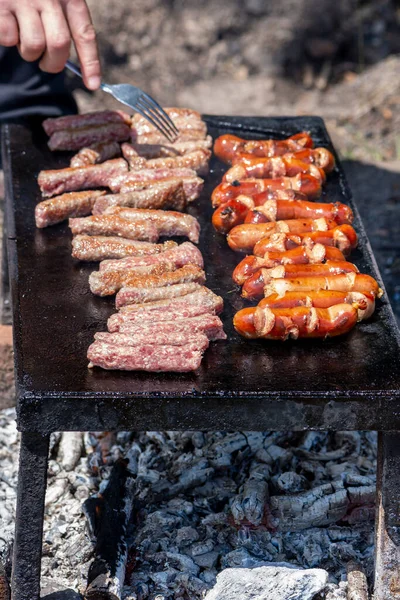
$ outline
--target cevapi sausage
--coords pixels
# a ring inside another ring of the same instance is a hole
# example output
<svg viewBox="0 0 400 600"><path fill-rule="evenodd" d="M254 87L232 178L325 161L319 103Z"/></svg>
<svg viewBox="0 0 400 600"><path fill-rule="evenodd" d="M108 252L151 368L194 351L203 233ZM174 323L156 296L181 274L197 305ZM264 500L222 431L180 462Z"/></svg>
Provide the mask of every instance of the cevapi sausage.
<svg viewBox="0 0 400 600"><path fill-rule="evenodd" d="M321 276L310 276L295 278L287 278L271 279L264 289L264 296L268 296L271 294L277 294L281 296L290 291L300 291L305 292L323 290L332 290L350 292L359 292L371 298L382 297L383 291L374 278L366 274L362 274L351 272L339 275Z"/></svg>
<svg viewBox="0 0 400 600"><path fill-rule="evenodd" d="M307 196L293 190L275 190L277 191L262 192L253 196L240 195L236 198L232 199L216 208L213 214L212 221L214 228L221 233L227 233L235 226L244 222L249 210L253 209L264 204L270 200L275 201L282 199L290 202L294 200L307 200ZM271 220L278 220L276 219L268 219Z"/></svg>
<svg viewBox="0 0 400 600"><path fill-rule="evenodd" d="M312 241L309 245L299 246L288 251L284 252L268 252L262 257L251 255L245 257L236 267L232 276L235 283L242 285L246 279L252 275L259 269L263 267L270 268L280 265L289 265L322 263L326 260L333 261L345 261L344 254L335 248L323 246L322 244L313 244Z"/></svg>
<svg viewBox="0 0 400 600"><path fill-rule="evenodd" d="M323 338L341 335L349 332L356 325L358 316L356 308L349 304L344 303L334 305L328 308L318 308L302 306L293 308L275 309L257 307L248 309L243 309L234 316L234 327L239 334L248 338L260 338L285 341L289 338Z"/></svg>
<svg viewBox="0 0 400 600"><path fill-rule="evenodd" d="M344 292L332 290L317 290L319 291L297 292L287 292L283 297L276 294L272 294L262 299L258 304L259 307L267 307L272 309L291 308L299 306L305 306L319 308L328 308L336 304L347 303L351 304L358 310L358 321L367 319L373 314L375 307L375 300L365 295L358 292Z"/></svg>
<svg viewBox="0 0 400 600"><path fill-rule="evenodd" d="M345 224L326 231L316 231L302 234L274 233L265 237L255 244L253 252L256 256L265 256L265 253L270 251L275 252L283 252L311 242L320 243L326 246L335 247L339 249L345 255L349 254L351 250L356 247L358 240L356 232L352 226Z"/></svg>
<svg viewBox="0 0 400 600"><path fill-rule="evenodd" d="M336 221L338 225L345 224L351 224L354 217L351 208L344 204L338 202L334 203L317 203L299 200L269 200L264 204L247 212L244 223L256 223L291 219L312 218L323 218L332 219Z"/></svg>
<svg viewBox="0 0 400 600"><path fill-rule="evenodd" d="M292 177L300 173L311 175L323 184L326 179L325 171L313 164L299 160L293 155L285 155L281 157L263 158L254 157L250 155L241 155L240 160L234 163L232 167L224 174L223 181L231 183L235 181L252 178L276 178L284 176Z"/></svg>
<svg viewBox="0 0 400 600"><path fill-rule="evenodd" d="M322 218L323 219L298 219L282 221L253 224L244 224L234 227L229 233L227 237L228 244L232 250L243 252L251 252L257 242L266 236L279 232L290 233L296 235L316 231L325 231L335 228L337 225L335 221Z"/></svg>
<svg viewBox="0 0 400 600"><path fill-rule="evenodd" d="M214 143L214 152L219 159L224 162L230 164L235 156L239 153L243 152L262 157L268 157L279 156L291 152L299 151L304 148L313 148L313 141L309 134L305 132L301 132L290 137L284 140L246 140L231 134L222 135L217 138Z"/></svg>
<svg viewBox="0 0 400 600"><path fill-rule="evenodd" d="M304 194L310 199L315 199L319 197L321 193L321 182L311 175L300 173L293 177L282 177L274 179L248 179L231 183L222 182L214 190L211 197L213 206L216 207L242 194L252 196L261 192L270 192L278 190L286 190L291 189Z"/></svg>
<svg viewBox="0 0 400 600"><path fill-rule="evenodd" d="M268 269L262 268L257 271L244 282L242 289L242 296L248 299L261 299L264 295L264 289L273 279L310 277L319 276L327 276L338 275L351 272L358 273L358 268L353 264L345 261L343 262L337 261L331 262L329 261L325 263L308 264L282 265Z"/></svg>

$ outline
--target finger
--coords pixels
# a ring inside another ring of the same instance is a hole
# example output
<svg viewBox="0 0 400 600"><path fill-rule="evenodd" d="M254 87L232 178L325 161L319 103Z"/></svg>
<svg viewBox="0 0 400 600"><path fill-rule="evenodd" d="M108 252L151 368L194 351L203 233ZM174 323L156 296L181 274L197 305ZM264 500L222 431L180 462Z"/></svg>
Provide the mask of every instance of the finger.
<svg viewBox="0 0 400 600"><path fill-rule="evenodd" d="M20 42L19 51L23 59L29 62L35 61L42 55L45 49L45 36L40 16L38 12L29 8L25 5L23 9L17 10L16 14L19 30L19 40Z"/></svg>
<svg viewBox="0 0 400 600"><path fill-rule="evenodd" d="M0 46L9 47L16 46L19 42L19 34L17 22L15 16L7 10L0 10Z"/></svg>
<svg viewBox="0 0 400 600"><path fill-rule="evenodd" d="M65 16L62 10L59 6L53 7L51 11L46 10L41 13L42 20L46 41L46 50L38 66L44 71L51 73L57 73L62 71L69 56L71 40L70 32L68 26Z"/></svg>
<svg viewBox="0 0 400 600"><path fill-rule="evenodd" d="M82 0L72 0L66 3L66 14L70 30L75 44L81 67L84 83L89 89L94 90L100 86L101 78L101 71L98 53L96 37L96 33L92 23L89 11L86 3Z"/></svg>

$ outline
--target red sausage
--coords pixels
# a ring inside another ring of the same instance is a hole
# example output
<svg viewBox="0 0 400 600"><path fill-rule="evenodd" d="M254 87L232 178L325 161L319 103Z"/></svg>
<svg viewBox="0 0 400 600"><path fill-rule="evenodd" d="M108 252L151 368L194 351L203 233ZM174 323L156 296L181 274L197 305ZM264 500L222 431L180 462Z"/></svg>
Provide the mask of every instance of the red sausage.
<svg viewBox="0 0 400 600"><path fill-rule="evenodd" d="M307 148L312 148L313 142L309 134L305 132L301 132L290 137L284 140L246 140L231 134L222 135L215 140L214 145L214 152L217 157L224 162L230 164L235 156L241 152L249 153L258 156L270 157L283 155L289 152L295 152Z"/></svg>
<svg viewBox="0 0 400 600"><path fill-rule="evenodd" d="M350 304L335 304L328 308L317 308L301 306L293 308L275 309L257 307L248 309L243 309L234 316L234 326L240 335L249 338L259 338L285 341L289 338L323 338L340 335L349 332L356 324L358 315L356 309Z"/></svg>
<svg viewBox="0 0 400 600"><path fill-rule="evenodd" d="M296 200L305 200L308 198L302 193L283 189L270 192L262 192L251 197L250 196L240 195L218 206L214 212L212 219L214 227L219 233L227 233L235 226L244 222L248 211L271 200L285 200L289 202Z"/></svg>
<svg viewBox="0 0 400 600"><path fill-rule="evenodd" d="M223 182L216 187L213 192L211 197L213 206L216 207L242 194L252 196L261 192L269 192L279 190L286 190L290 189L304 194L310 199L315 199L319 197L321 193L321 182L311 175L300 173L293 177L282 177L275 179L250 179L229 183Z"/></svg>
<svg viewBox="0 0 400 600"><path fill-rule="evenodd" d="M244 282L242 289L242 296L249 299L261 299L264 295L264 289L273 279L292 278L304 278L322 276L328 277L352 272L357 274L359 269L353 264L345 261L341 262L339 261L331 262L329 261L325 263L311 264L282 265L269 269L261 268L257 271Z"/></svg>
<svg viewBox="0 0 400 600"><path fill-rule="evenodd" d="M345 292L330 290L317 290L319 291L295 292L286 292L284 296L278 296L276 293L264 298L259 302L258 306L263 307L268 307L272 309L287 308L292 308L298 306L312 306L316 308L328 308L336 304L345 303L351 304L358 310L358 321L369 318L373 314L375 307L375 300L358 292Z"/></svg>
<svg viewBox="0 0 400 600"><path fill-rule="evenodd" d="M237 162L224 174L223 181L231 183L235 181L252 178L277 178L285 176L292 177L300 173L311 175L324 184L326 177L325 172L320 168L313 164L303 162L295 157L295 155L285 155L281 157L264 158L254 157L251 155L241 155L240 161Z"/></svg>
<svg viewBox="0 0 400 600"><path fill-rule="evenodd" d="M331 220L323 219L296 219L292 220L253 224L244 224L234 227L229 233L227 237L228 244L234 251L251 252L257 242L267 235L278 232L298 234L316 231L325 231L336 227L336 222Z"/></svg>
<svg viewBox="0 0 400 600"><path fill-rule="evenodd" d="M253 249L253 253L258 256L264 256L267 251L276 251L281 252L312 242L335 247L345 254L349 254L352 248L355 248L358 240L357 235L353 227L345 224L326 231L316 231L308 233L295 235L282 233L269 235L257 242Z"/></svg>
<svg viewBox="0 0 400 600"><path fill-rule="evenodd" d="M311 244L309 245L299 246L288 251L284 252L266 252L265 257L260 257L252 255L246 257L238 264L233 272L233 279L236 284L243 285L244 281L262 267L269 268L275 267L279 265L289 265L322 263L326 260L332 261L345 261L344 255L337 249L324 246L321 244Z"/></svg>
<svg viewBox="0 0 400 600"><path fill-rule="evenodd" d="M320 218L322 217L335 220L339 224L351 224L354 218L351 208L344 204L340 203L318 203L300 200L295 200L273 199L265 202L263 205L248 211L245 220L246 223L251 223L272 221L303 218Z"/></svg>

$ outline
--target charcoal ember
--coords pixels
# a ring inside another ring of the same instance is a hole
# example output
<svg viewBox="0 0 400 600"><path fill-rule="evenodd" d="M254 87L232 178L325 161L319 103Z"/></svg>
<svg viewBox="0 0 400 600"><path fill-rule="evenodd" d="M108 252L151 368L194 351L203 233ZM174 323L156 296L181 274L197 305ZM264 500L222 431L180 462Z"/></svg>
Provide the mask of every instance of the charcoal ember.
<svg viewBox="0 0 400 600"><path fill-rule="evenodd" d="M245 548L239 548L241 549L234 550L228 553L223 556L221 561L221 565L223 569L230 568L253 568L261 566L265 564L265 560L262 560L254 556Z"/></svg>
<svg viewBox="0 0 400 600"><path fill-rule="evenodd" d="M94 500L107 489L114 463L119 459L129 457L135 475L134 498L135 513L132 517L127 538L128 556L134 558L134 568L128 567L123 600L148 600L160 596L168 600L201 600L210 587L215 586L217 574L226 568L250 568L291 563L304 568L327 568L331 582L320 596L325 600L344 600L345 589L340 582L346 577L346 563L353 558L362 563L369 579L373 571L373 522L376 458L376 434L362 432L338 434L330 432L200 432L148 431L150 432L85 433L82 454L70 472L59 463L61 435L54 436L54 445L49 463L48 487L62 493L54 504L47 504L44 525L44 554L41 573L67 588L85 593L97 535ZM15 459L18 453L18 434L14 424L15 412L0 413L0 518L1 522L0 551L4 546L3 537L12 538L14 526L16 485ZM265 510L260 524L255 525L246 520L235 524L230 506L258 481L268 484L271 497L265 501ZM316 460L317 453L340 459ZM344 503L337 503L337 493L343 494ZM275 504L283 514L276 516ZM91 532L87 516L93 520Z"/></svg>
<svg viewBox="0 0 400 600"><path fill-rule="evenodd" d="M317 525L321 526L336 522L345 516L349 505L349 500L347 492L341 483L337 482L332 482L293 496L271 496L270 503L273 516L279 520L279 526L283 531L305 529L309 527Z"/></svg>
<svg viewBox="0 0 400 600"><path fill-rule="evenodd" d="M328 573L321 569L315 569L304 571L286 567L264 566L259 568L249 569L226 569L217 576L217 583L214 587L206 596L206 600L228 600L241 597L244 589L251 589L252 596L262 600L275 600L279 598L283 600L313 600L316 594L322 591L328 582Z"/></svg>
<svg viewBox="0 0 400 600"><path fill-rule="evenodd" d="M243 486L241 493L232 501L231 510L235 522L239 523L245 519L250 523L254 525L260 525L264 515L265 506L269 496L268 487L268 481L270 474L269 466L255 463L251 468L249 477Z"/></svg>
<svg viewBox="0 0 400 600"><path fill-rule="evenodd" d="M341 582L337 585L332 583L328 583L324 590L322 595L320 596L321 600L349 600L347 590L347 582ZM317 596L316 600L319 600ZM368 597L365 598L368 600Z"/></svg>
<svg viewBox="0 0 400 600"><path fill-rule="evenodd" d="M83 450L83 434L80 432L63 432L59 444L57 457L59 462L65 471L72 471L77 465Z"/></svg>
<svg viewBox="0 0 400 600"><path fill-rule="evenodd" d="M64 473L62 471L59 477L51 482L47 488L45 500L45 506L51 506L55 504L63 495L67 490L68 486L68 482L65 472L63 478L60 476Z"/></svg>
<svg viewBox="0 0 400 600"><path fill-rule="evenodd" d="M182 548L187 547L195 542L199 540L199 535L197 530L190 526L184 526L177 530L176 537L176 542L178 547Z"/></svg>
<svg viewBox="0 0 400 600"><path fill-rule="evenodd" d="M259 449L263 448L264 438L265 440L265 434L261 432L249 432L247 431L242 433L246 436L247 444L248 444L250 448L253 453L257 452Z"/></svg>
<svg viewBox="0 0 400 600"><path fill-rule="evenodd" d="M309 483L307 479L303 476L293 471L286 471L277 477L275 481L275 486L278 493L285 494L292 494L305 491L309 488Z"/></svg>
<svg viewBox="0 0 400 600"><path fill-rule="evenodd" d="M194 562L202 568L207 569L213 569L217 564L219 557L219 553L216 551L211 551L194 557Z"/></svg>

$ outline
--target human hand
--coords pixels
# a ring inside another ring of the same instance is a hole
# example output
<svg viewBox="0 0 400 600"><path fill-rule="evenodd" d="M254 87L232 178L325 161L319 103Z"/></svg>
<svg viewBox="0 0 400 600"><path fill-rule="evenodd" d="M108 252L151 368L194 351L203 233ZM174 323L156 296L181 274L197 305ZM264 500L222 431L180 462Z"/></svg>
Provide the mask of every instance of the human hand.
<svg viewBox="0 0 400 600"><path fill-rule="evenodd" d="M90 13L85 0L0 0L0 45L10 47L16 45L22 57L27 61L31 62L41 58L39 66L43 71L54 73L62 71L69 56L71 40L74 42L80 63L84 82L89 89L94 90L98 88L100 84L101 71L96 40L96 33L91 20Z"/></svg>

